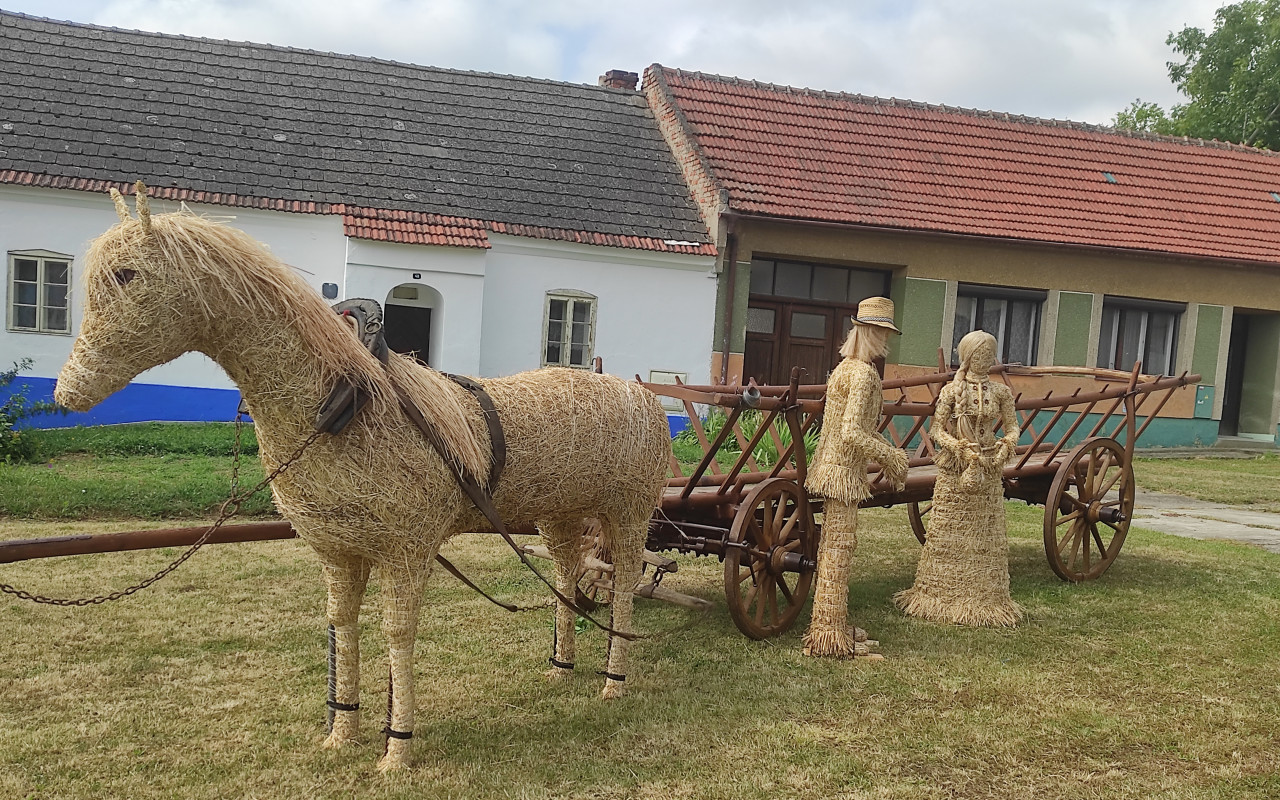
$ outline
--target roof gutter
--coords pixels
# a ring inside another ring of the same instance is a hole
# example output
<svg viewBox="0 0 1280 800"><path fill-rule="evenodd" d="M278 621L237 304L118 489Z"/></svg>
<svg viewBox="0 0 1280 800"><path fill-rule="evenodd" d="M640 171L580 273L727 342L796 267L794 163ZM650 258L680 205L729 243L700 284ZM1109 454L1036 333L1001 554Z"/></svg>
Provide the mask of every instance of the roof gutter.
<svg viewBox="0 0 1280 800"><path fill-rule="evenodd" d="M916 228L898 227L804 219L770 215L744 215L734 211L734 216L749 221L847 231L856 230L898 235L909 234L925 236L946 240L957 240L969 242L993 242L1054 250L1081 251L1111 255L1122 254L1150 260L1174 260L1240 268L1263 268L1280 269L1280 262L1204 256L1131 248L1043 241L1012 237L937 231Z"/></svg>

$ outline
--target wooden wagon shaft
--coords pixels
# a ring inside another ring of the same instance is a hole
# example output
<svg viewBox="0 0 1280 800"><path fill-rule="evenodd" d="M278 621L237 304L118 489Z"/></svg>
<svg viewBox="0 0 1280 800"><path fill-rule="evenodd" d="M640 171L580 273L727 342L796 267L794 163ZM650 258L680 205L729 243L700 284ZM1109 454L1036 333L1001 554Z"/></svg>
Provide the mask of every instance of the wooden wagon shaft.
<svg viewBox="0 0 1280 800"><path fill-rule="evenodd" d="M45 558L188 546L193 545L208 529L208 525L161 529L143 530L101 534L86 534L0 541L0 564ZM237 543L293 539L297 534L288 521L278 520L220 526L206 544ZM536 530L531 527L511 527L508 532L519 535L536 535ZM473 531L477 533L493 533L493 531Z"/></svg>
<svg viewBox="0 0 1280 800"><path fill-rule="evenodd" d="M0 564L42 558L139 550L193 545L208 529L208 525L102 534L86 534L0 542ZM221 526L209 539L210 544L279 540L295 538L296 534L286 520Z"/></svg>

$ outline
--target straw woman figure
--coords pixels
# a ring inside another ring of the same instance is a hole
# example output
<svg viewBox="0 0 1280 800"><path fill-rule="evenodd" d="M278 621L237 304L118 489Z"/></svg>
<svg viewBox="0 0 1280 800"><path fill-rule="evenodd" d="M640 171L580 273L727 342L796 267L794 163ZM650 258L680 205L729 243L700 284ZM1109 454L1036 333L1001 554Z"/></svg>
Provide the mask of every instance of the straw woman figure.
<svg viewBox="0 0 1280 800"><path fill-rule="evenodd" d="M849 579L852 557L857 544L856 528L859 503L869 497L868 462L875 461L883 466L886 479L900 487L907 475L907 458L905 452L892 446L876 432L882 405L881 381L872 360L886 355L889 332L901 333L893 323L893 302L887 298L875 297L861 301L850 333L840 351L844 358L828 379L823 428L805 486L809 491L825 497L823 528L818 555L817 582L811 625L804 639L803 653L810 656L843 658L869 654L865 633L847 625Z"/></svg>
<svg viewBox="0 0 1280 800"><path fill-rule="evenodd" d="M930 433L939 450L935 459L938 472L926 543L921 553L914 587L896 594L895 603L908 614L926 619L975 626L1014 626L1021 619L1022 609L1010 598L1006 525L1002 471L1015 452L1019 433L1011 391L1004 384L991 382L988 372L996 361L996 339L980 329L966 335L957 346L961 363L955 377L940 393ZM998 420L1004 435L996 440L993 427Z"/></svg>

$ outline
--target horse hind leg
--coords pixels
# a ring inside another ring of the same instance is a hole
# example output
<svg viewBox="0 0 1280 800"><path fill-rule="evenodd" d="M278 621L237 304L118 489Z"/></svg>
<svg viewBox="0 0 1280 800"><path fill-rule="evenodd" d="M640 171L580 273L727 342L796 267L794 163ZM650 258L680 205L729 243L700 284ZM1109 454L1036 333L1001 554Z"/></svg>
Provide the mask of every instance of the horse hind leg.
<svg viewBox="0 0 1280 800"><path fill-rule="evenodd" d="M574 598L580 569L582 552L583 521L574 522L540 523L538 528L553 561L556 590L564 597ZM546 675L550 680L561 680L572 674L576 653L575 611L557 599L552 654L549 660L551 665Z"/></svg>
<svg viewBox="0 0 1280 800"><path fill-rule="evenodd" d="M648 517L638 522L617 523L601 519L603 538L613 557L613 597L610 627L622 633L630 633L632 629L632 616L634 593L642 571L644 547L647 535ZM602 696L605 700L624 696L627 671L628 651L631 642L624 638L610 634L609 638L607 667L605 671L606 681Z"/></svg>
<svg viewBox="0 0 1280 800"><path fill-rule="evenodd" d="M369 573L369 564L362 559L353 558L342 561L326 559L322 565L328 595L327 618L332 630L334 648L329 696L329 705L332 712L332 726L322 747L335 748L356 740L359 727L359 612Z"/></svg>

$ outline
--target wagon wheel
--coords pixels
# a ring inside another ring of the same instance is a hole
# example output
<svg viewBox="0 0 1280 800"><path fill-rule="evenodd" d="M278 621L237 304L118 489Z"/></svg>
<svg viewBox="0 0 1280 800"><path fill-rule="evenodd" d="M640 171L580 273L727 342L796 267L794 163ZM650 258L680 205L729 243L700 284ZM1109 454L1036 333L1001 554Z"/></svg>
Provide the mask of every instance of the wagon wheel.
<svg viewBox="0 0 1280 800"><path fill-rule="evenodd" d="M1106 571L1119 553L1128 531L1134 503L1135 484L1131 465L1122 446L1111 438L1094 438L1085 441L1072 450L1057 471L1046 499L1044 539L1049 566L1063 580L1077 582L1096 578Z"/></svg>
<svg viewBox="0 0 1280 800"><path fill-rule="evenodd" d="M724 559L726 596L731 617L738 628L749 638L762 639L786 632L794 623L810 594L816 564L817 540L813 515L805 493L794 481L774 477L758 484L747 496L739 507L732 524Z"/></svg>
<svg viewBox="0 0 1280 800"><path fill-rule="evenodd" d="M932 507L932 501L923 503L913 502L906 504L909 520L914 534L922 546L927 538L927 519Z"/></svg>

